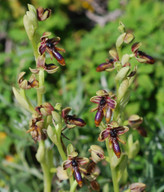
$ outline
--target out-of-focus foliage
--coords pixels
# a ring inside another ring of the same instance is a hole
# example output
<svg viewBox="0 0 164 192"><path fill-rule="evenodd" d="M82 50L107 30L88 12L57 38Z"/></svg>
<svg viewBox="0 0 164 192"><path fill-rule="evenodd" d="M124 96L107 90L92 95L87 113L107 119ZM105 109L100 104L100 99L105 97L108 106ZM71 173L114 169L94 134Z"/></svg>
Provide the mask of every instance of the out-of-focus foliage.
<svg viewBox="0 0 164 192"><path fill-rule="evenodd" d="M46 76L47 88L46 100L51 100L51 103L62 102L64 106L71 106L75 113L79 113L87 122L87 127L66 133L76 147L81 153L81 155L86 154L90 144L96 144L99 131L94 125L94 114L90 113L91 105L89 98L93 96L97 90L102 89L114 90L114 73L97 73L95 69L97 65L101 64L109 57L108 52L110 48L114 47L114 43L118 34L117 28L119 20L123 21L127 29L135 34L135 41L139 41L143 43L142 48L156 59L155 65L138 64L138 75L132 90L130 101L126 109L126 116L136 113L144 117L144 126L148 132L148 136L145 140L139 136L137 132L135 134L135 139L139 139L141 143L141 149L139 155L133 160L129 161L129 183L142 181L147 184L147 191L156 192L162 192L164 180L163 176L164 163L163 159L164 149L164 76L163 53L164 55L164 37L163 33L164 27L164 2L160 1L146 0L148 1L135 0L111 1L94 1L105 7L106 12L111 12L118 8L122 11L122 15L117 19L107 23L102 27L91 20L87 15L88 12L95 13L96 11L93 5L94 0L59 0L55 1L33 0L30 1L16 0L1 1L0 12L0 74L0 118L1 116L0 126L0 190L7 191L12 191L16 190L22 192L42 191L42 176L38 165L35 156L37 146L26 132L28 126L29 114L23 110L23 115L18 106L15 106L11 87L16 84L18 73L23 70L27 72L29 67L35 68L35 63L31 46L29 42L23 26L23 16L27 7L27 3L31 3L36 7L40 6L52 9L52 16L45 22L41 23L40 36L45 31L50 31L56 36L61 36L61 41L60 45L67 51L64 55L66 62L66 67L62 67L55 75L50 75ZM100 164L100 168L105 171L99 176L98 180L102 188L110 188L111 184L105 177L110 174L105 164ZM54 150L54 164L57 166L61 164L58 158L58 153ZM67 187L66 182L62 183L57 182L55 176L53 185L59 188L63 185ZM30 92L28 96L32 98L35 105L35 92Z"/></svg>

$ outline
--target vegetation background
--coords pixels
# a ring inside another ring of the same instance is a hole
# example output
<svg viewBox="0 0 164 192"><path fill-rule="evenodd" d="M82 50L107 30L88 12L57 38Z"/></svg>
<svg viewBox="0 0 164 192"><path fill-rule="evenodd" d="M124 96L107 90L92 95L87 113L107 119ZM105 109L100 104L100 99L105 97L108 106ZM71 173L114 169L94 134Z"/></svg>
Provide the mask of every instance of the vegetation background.
<svg viewBox="0 0 164 192"><path fill-rule="evenodd" d="M130 176L127 183L141 182L146 183L148 192L164 192L164 117L164 50L164 2L159 0L78 0L57 0L53 1L35 0L8 0L0 2L0 90L0 192L41 192L43 188L42 176L40 171L40 167L35 158L37 146L26 131L28 128L28 123L30 118L30 114L19 107L14 101L14 97L12 91L12 86L16 85L18 75L20 71L28 71L29 67L35 68L35 63L32 49L24 29L23 22L23 16L27 8L27 3L33 4L36 8L40 6L52 9L52 15L47 21L40 24L40 36L45 31L50 31L57 36L61 37L60 46L66 50L64 57L66 61L66 67L60 67L60 69L56 74L46 76L46 100L51 102L53 105L57 102L62 102L64 107L69 106L73 108L73 111L87 122L87 126L67 132L67 135L80 153L80 155L88 156L88 149L91 144L97 144L97 138L100 130L94 126L94 113L90 113L90 109L94 106L89 101L90 97L94 96L97 90L101 89L114 90L114 72L109 73L107 72L97 73L95 68L109 57L108 52L110 48L114 47L114 43L119 34L117 29L120 19L129 31L135 34L136 40L143 43L142 47L144 51L152 56L156 59L156 63L152 65L139 64L137 77L131 93L130 102L126 108L126 114L127 120L130 114L137 114L144 117L144 121L143 125L147 131L148 137L143 139L136 131L135 140L140 140L140 151L137 157L129 162L128 172ZM111 180L108 180L110 172L105 163L100 164L101 173L97 180L101 184L102 191L106 192L112 185ZM62 187L67 188L67 182L60 183L54 176L53 186L56 186L56 192ZM54 149L54 164L58 166L62 163L58 156L58 152ZM35 92L30 91L29 94L35 104ZM100 144L104 148L104 142ZM86 191L85 187L80 190Z"/></svg>

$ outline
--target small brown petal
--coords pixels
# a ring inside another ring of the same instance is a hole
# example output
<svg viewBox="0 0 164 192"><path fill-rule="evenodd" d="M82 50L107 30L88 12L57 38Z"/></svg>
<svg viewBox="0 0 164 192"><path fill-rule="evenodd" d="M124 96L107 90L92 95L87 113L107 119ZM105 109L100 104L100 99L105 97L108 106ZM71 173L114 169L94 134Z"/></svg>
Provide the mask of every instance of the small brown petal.
<svg viewBox="0 0 164 192"><path fill-rule="evenodd" d="M37 74L39 73L39 69L35 69L29 68L32 73Z"/></svg>
<svg viewBox="0 0 164 192"><path fill-rule="evenodd" d="M62 117L65 118L67 114L71 111L71 108L69 107L67 107L63 109L62 112Z"/></svg>
<svg viewBox="0 0 164 192"><path fill-rule="evenodd" d="M108 96L110 94L105 90L98 90L96 93L97 95L102 97L103 96Z"/></svg>
<svg viewBox="0 0 164 192"><path fill-rule="evenodd" d="M90 182L90 183L93 190L99 191L100 190L100 186L98 182L95 180L93 181Z"/></svg>
<svg viewBox="0 0 164 192"><path fill-rule="evenodd" d="M78 153L74 151L67 156L69 157L67 158L72 159L78 156Z"/></svg>
<svg viewBox="0 0 164 192"><path fill-rule="evenodd" d="M45 64L45 70L50 74L54 73L60 68L54 64Z"/></svg>
<svg viewBox="0 0 164 192"><path fill-rule="evenodd" d="M99 104L100 100L101 100L101 96L94 96L89 100L94 103Z"/></svg>
<svg viewBox="0 0 164 192"><path fill-rule="evenodd" d="M146 186L144 183L134 183L130 185L130 188L131 192L143 192L145 190Z"/></svg>
<svg viewBox="0 0 164 192"><path fill-rule="evenodd" d="M143 128L145 127L140 127L140 125L137 129L137 130L141 136L146 137L147 137L147 131Z"/></svg>
<svg viewBox="0 0 164 192"><path fill-rule="evenodd" d="M128 120L129 124L132 128L138 128L141 123L142 125L143 119L143 118L137 115L131 115Z"/></svg>
<svg viewBox="0 0 164 192"><path fill-rule="evenodd" d="M51 34L51 32L44 32L41 38L41 40L42 40L50 36Z"/></svg>
<svg viewBox="0 0 164 192"><path fill-rule="evenodd" d="M70 167L71 167L71 164L72 160L67 160L63 162L63 169L65 170Z"/></svg>
<svg viewBox="0 0 164 192"><path fill-rule="evenodd" d="M108 137L109 137L110 133L110 131L107 127L107 129L103 130L99 135L98 141L102 142L103 141Z"/></svg>
<svg viewBox="0 0 164 192"><path fill-rule="evenodd" d="M133 44L131 48L131 49L134 54L137 50L138 52L139 47L143 44L139 42L137 42Z"/></svg>
<svg viewBox="0 0 164 192"><path fill-rule="evenodd" d="M89 159L85 157L81 158L83 157L78 157L76 158L78 163L81 165L87 164L89 161Z"/></svg>
<svg viewBox="0 0 164 192"><path fill-rule="evenodd" d="M45 57L42 55L38 57L37 62L37 68L44 68L45 66Z"/></svg>
<svg viewBox="0 0 164 192"><path fill-rule="evenodd" d="M37 16L39 21L43 21L47 19L51 14L51 9L46 9L48 8L44 9L41 7L40 6L37 10Z"/></svg>

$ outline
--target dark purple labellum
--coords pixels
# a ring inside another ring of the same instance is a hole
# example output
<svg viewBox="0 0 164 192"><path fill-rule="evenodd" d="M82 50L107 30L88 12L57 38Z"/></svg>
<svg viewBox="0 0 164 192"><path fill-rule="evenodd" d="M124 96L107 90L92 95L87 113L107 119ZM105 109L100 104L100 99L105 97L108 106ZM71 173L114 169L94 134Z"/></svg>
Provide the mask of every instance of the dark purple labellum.
<svg viewBox="0 0 164 192"><path fill-rule="evenodd" d="M67 115L65 119L67 120L64 122L69 123L74 124L74 125L82 127L86 125L85 121L83 119L77 118L73 116L69 115Z"/></svg>
<svg viewBox="0 0 164 192"><path fill-rule="evenodd" d="M154 64L155 61L152 57L141 51L138 51L137 54L140 58L145 59L145 63Z"/></svg>
<svg viewBox="0 0 164 192"><path fill-rule="evenodd" d="M95 125L98 126L99 126L99 125L101 122L104 116L103 111L102 110L98 110L95 116Z"/></svg>
<svg viewBox="0 0 164 192"><path fill-rule="evenodd" d="M52 52L53 55L60 64L64 66L65 65L65 61L62 55L57 51L53 49Z"/></svg>
<svg viewBox="0 0 164 192"><path fill-rule="evenodd" d="M109 62L103 63L99 65L96 69L97 73L98 72L104 71L109 68L113 68L114 67L113 64L113 59L110 59Z"/></svg>
<svg viewBox="0 0 164 192"><path fill-rule="evenodd" d="M78 167L76 166L77 167L73 167L74 171L74 176L79 186L82 187L82 177Z"/></svg>
<svg viewBox="0 0 164 192"><path fill-rule="evenodd" d="M121 153L120 147L118 142L116 138L114 139L112 139L112 145L114 152L118 158L120 157Z"/></svg>
<svg viewBox="0 0 164 192"><path fill-rule="evenodd" d="M45 68L48 70L51 70L56 68L56 65L54 64L45 64Z"/></svg>

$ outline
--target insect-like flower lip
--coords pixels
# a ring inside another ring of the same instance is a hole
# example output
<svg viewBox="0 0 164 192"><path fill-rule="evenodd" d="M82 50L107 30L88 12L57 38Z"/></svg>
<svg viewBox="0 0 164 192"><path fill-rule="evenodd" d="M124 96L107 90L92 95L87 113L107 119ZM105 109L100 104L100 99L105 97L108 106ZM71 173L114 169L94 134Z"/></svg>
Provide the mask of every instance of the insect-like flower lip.
<svg viewBox="0 0 164 192"><path fill-rule="evenodd" d="M151 57L152 57L141 51L139 51L137 52L137 55L139 58L137 59L139 62L142 62L142 63L154 64L155 62L154 58ZM140 59L140 58L142 58ZM142 60L141 60L142 59Z"/></svg>
<svg viewBox="0 0 164 192"><path fill-rule="evenodd" d="M100 64L96 69L96 71L99 72L105 71L107 69L113 69L114 67L114 60L112 59L108 60L110 61Z"/></svg>
<svg viewBox="0 0 164 192"><path fill-rule="evenodd" d="M137 42L133 44L131 48L132 51L135 55L137 61L141 63L143 63L154 64L155 62L154 58L148 55L144 52L140 51L139 48L142 44L138 42Z"/></svg>
<svg viewBox="0 0 164 192"><path fill-rule="evenodd" d="M68 115L68 114L71 110L71 108L69 107L67 107L63 109L62 112L62 117L67 125L68 128L72 128L76 126L78 126L82 127L86 125L86 122L82 119L75 116L77 115Z"/></svg>

